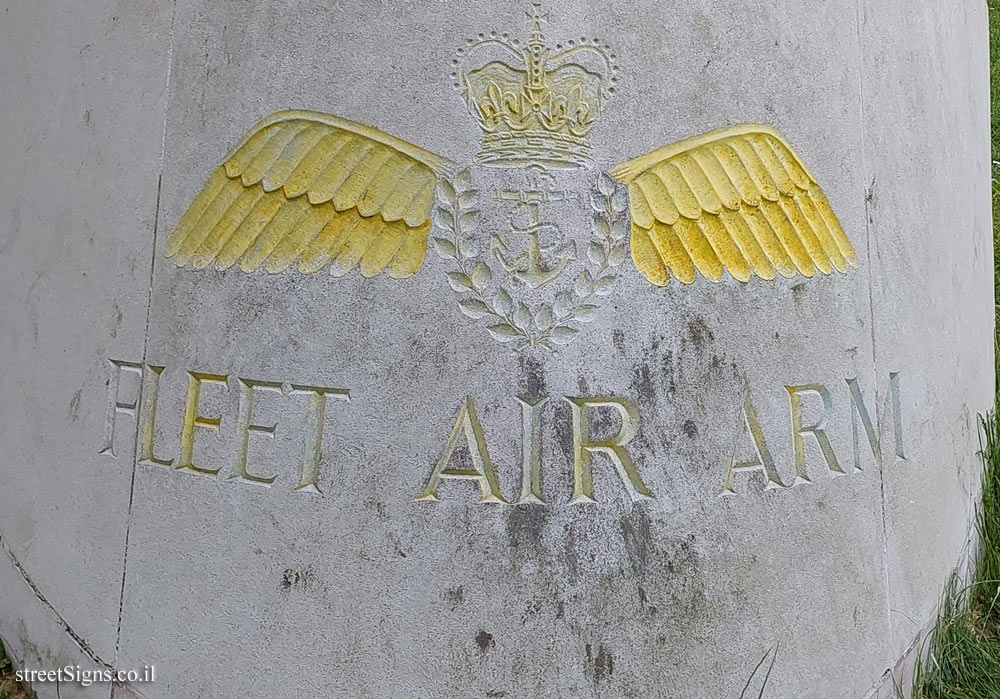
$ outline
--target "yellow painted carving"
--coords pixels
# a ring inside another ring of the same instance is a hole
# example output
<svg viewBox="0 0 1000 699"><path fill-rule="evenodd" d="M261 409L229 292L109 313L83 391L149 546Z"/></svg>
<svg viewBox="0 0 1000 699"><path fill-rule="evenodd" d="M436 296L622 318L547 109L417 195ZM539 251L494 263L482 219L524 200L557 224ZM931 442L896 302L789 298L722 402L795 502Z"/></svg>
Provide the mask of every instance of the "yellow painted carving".
<svg viewBox="0 0 1000 699"><path fill-rule="evenodd" d="M329 265L333 276L341 276L358 266L365 277L372 277L386 270L392 278L405 278L419 270L425 257L434 192L438 177L452 173L454 166L450 161L368 126L318 112L282 111L268 116L255 125L207 181L168 239L165 252L179 266L228 268L236 264L249 273L262 265L270 273L282 272L294 264L302 273L313 273Z"/></svg>
<svg viewBox="0 0 1000 699"><path fill-rule="evenodd" d="M205 416L201 414L199 407L202 385L207 384L216 384L228 390L228 376L188 371L188 389L185 405L181 436L181 452L176 469L188 473L205 476L215 476L220 469L205 468L194 463L193 459L194 453L196 430L201 427L218 432L221 425L221 416Z"/></svg>
<svg viewBox="0 0 1000 699"><path fill-rule="evenodd" d="M471 397L466 397L461 406L456 420L441 457L432 472L422 492L414 500L419 501L439 501L438 489L443 479L470 480L478 482L481 492L480 503L502 503L506 502L501 494L495 472L487 450L485 438ZM465 468L449 465L455 450L464 436L473 468Z"/></svg>
<svg viewBox="0 0 1000 699"><path fill-rule="evenodd" d="M614 167L611 173L628 186L631 224L631 254L636 267L655 285L665 285L671 276L689 285L698 274L717 282L726 270L737 280L747 282L752 274L770 280L777 274L787 277L844 270L857 265L857 255L815 178L781 134L769 126L746 124L721 129L675 143Z"/></svg>
<svg viewBox="0 0 1000 699"><path fill-rule="evenodd" d="M740 461L734 450L727 469L723 484L722 495L735 493L734 484L735 474L760 471L766 476L767 481L765 489L784 489L789 487L782 480L777 470L772 456L767 446L762 428L751 398L749 390L745 390L743 398L742 415L742 426L751 439L754 451L754 459Z"/></svg>
<svg viewBox="0 0 1000 699"><path fill-rule="evenodd" d="M832 408L832 400L828 389L819 383L799 386L784 386L788 392L796 474L796 484L811 482L806 468L805 437L810 435L818 446L832 476L845 474L836 457L826 431L828 416ZM808 426L803 425L802 410L802 395L814 396L821 399L824 411L818 422Z"/></svg>
<svg viewBox="0 0 1000 699"><path fill-rule="evenodd" d="M549 17L536 3L532 10L526 14L532 32L524 43L494 31L460 50L456 59L455 87L462 93L470 112L484 131L482 149L475 159L480 164L496 167L574 168L586 164L591 153L587 136L611 93L618 70L606 45L598 39L569 40L570 48L554 52L548 45L542 27ZM478 66L472 62L478 58L487 62Z"/></svg>
<svg viewBox="0 0 1000 699"><path fill-rule="evenodd" d="M633 501L653 498L653 494L642 480L625 446L635 435L638 428L639 414L638 406L631 399L616 396L596 397L568 397L564 399L571 404L572 411L574 466L574 489L570 503L595 503L592 466L592 455L600 453L606 455L611 461ZM617 412L621 421L621 428L615 436L602 440L596 440L591 436L590 421L591 409L610 408Z"/></svg>

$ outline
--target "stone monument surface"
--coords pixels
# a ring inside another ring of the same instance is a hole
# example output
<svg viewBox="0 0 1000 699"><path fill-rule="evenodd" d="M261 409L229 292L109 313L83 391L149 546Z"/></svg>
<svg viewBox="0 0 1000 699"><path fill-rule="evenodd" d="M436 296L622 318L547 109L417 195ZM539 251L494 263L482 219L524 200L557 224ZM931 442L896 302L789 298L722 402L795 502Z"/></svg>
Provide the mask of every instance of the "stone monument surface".
<svg viewBox="0 0 1000 699"><path fill-rule="evenodd" d="M986 20L982 3L841 2L428 3L153 1L135 7L100 1L85 8L44 2L4 9L0 63L8 136L0 145L0 412L7 448L0 464L0 634L20 667L141 671L131 682L36 682L41 697L735 697L769 673L765 697L889 697L887 675L933 618L942 586L967 553L978 478L978 414L990 408L993 385L993 295Z"/></svg>

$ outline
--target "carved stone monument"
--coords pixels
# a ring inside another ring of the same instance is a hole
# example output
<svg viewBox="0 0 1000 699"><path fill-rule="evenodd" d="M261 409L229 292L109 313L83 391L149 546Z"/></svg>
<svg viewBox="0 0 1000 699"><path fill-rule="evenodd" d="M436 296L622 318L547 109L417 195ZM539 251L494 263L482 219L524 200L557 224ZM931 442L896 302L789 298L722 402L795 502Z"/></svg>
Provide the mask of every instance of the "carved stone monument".
<svg viewBox="0 0 1000 699"><path fill-rule="evenodd" d="M794 3L422 4L154 0L136 7L19 5L4 10L0 79L8 116L0 169L0 389L6 458L0 462L0 634L20 668L63 672L33 679L42 697L738 697L746 686L769 697L884 697L935 613L940 588L967 553L979 471L977 414L990 407L993 383L993 290L985 7L970 0L942 7L875 0Z"/></svg>

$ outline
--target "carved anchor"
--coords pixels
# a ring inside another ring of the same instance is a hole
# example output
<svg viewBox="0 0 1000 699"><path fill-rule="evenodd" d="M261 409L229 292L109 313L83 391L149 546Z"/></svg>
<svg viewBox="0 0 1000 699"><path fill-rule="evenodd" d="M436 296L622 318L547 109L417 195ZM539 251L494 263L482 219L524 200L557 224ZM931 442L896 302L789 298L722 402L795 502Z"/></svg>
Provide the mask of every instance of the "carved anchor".
<svg viewBox="0 0 1000 699"><path fill-rule="evenodd" d="M577 259L576 241L559 242L560 229L555 224L541 222L539 215L539 203L575 199L575 193L537 190L504 190L495 192L496 199L518 202L508 221L512 232L524 234L529 238L527 250L513 256L509 255L510 249L506 241L498 234L492 236L490 252L513 279L523 282L533 289L543 286L558 276L568 263ZM528 211L528 225L520 225L514 220L523 207ZM549 245L542 245L540 235L552 233L557 241ZM551 257L555 262L549 268L544 265L544 257Z"/></svg>

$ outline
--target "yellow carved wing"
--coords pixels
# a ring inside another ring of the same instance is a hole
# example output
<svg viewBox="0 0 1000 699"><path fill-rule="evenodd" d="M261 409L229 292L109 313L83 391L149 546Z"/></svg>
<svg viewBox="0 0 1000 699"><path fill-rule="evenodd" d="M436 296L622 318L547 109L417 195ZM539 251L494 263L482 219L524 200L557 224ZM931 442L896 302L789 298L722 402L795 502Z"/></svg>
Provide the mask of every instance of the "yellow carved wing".
<svg viewBox="0 0 1000 699"><path fill-rule="evenodd" d="M719 280L726 269L735 279L746 282L752 274L771 280L778 273L788 278L798 273L810 278L816 269L825 274L857 265L857 255L814 176L779 132L765 125L747 124L720 129L667 146L613 168L612 174L628 186L631 227L630 250L636 267L655 285L665 285L671 274L684 283L693 283L697 272L712 280Z"/></svg>
<svg viewBox="0 0 1000 699"><path fill-rule="evenodd" d="M424 262L437 177L451 173L455 165L447 160L373 128L330 115L305 111L282 111L266 117L254 127L204 185L168 239L165 252L179 266L202 268L214 263L218 269L226 269L238 262L243 271L253 271L262 264L269 273L281 272L294 263L302 273L314 273L329 264L333 275L341 277L357 265L365 277L372 277L387 269L390 276L398 279L414 274Z"/></svg>

